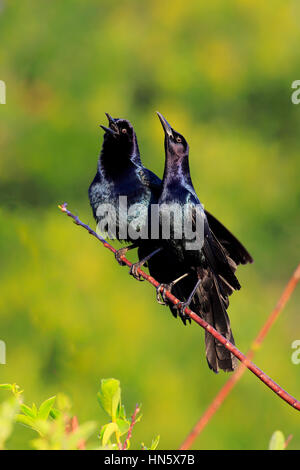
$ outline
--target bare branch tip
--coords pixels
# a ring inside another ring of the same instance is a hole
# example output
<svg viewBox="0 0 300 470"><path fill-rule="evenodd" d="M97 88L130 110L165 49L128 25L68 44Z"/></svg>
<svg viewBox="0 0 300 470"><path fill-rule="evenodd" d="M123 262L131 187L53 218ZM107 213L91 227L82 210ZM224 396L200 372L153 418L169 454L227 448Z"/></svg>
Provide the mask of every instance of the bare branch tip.
<svg viewBox="0 0 300 470"><path fill-rule="evenodd" d="M67 203L62 203L64 204L59 204L58 207L62 212L66 212L67 208Z"/></svg>

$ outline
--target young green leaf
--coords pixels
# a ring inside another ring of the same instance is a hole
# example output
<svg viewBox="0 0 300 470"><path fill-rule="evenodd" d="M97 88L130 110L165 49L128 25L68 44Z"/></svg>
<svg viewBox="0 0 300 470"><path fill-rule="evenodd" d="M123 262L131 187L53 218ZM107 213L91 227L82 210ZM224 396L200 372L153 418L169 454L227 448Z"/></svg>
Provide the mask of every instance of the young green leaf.
<svg viewBox="0 0 300 470"><path fill-rule="evenodd" d="M103 430L103 432L101 432L102 436L102 445L105 447L108 443L113 433L118 432L119 430L118 426L116 423L112 423L112 422L103 426L102 430L101 431Z"/></svg>
<svg viewBox="0 0 300 470"><path fill-rule="evenodd" d="M154 440L153 438L150 448L150 450L156 450L156 449L158 445L160 440L160 436L158 435Z"/></svg>
<svg viewBox="0 0 300 470"><path fill-rule="evenodd" d="M17 414L16 417L16 422L24 425L25 426L35 430L35 419L29 416L27 416L23 414Z"/></svg>
<svg viewBox="0 0 300 470"><path fill-rule="evenodd" d="M117 415L117 411L120 404L121 395L120 382L115 379L102 379L101 384L100 390L97 394L97 397L100 404L103 409L110 415L114 421Z"/></svg>
<svg viewBox="0 0 300 470"><path fill-rule="evenodd" d="M130 422L128 420L117 418L116 422L118 426L120 435L121 436L127 433L128 431L130 426Z"/></svg>
<svg viewBox="0 0 300 470"><path fill-rule="evenodd" d="M13 385L11 384L0 384L0 390L4 390L11 391L13 390Z"/></svg>
<svg viewBox="0 0 300 470"><path fill-rule="evenodd" d="M117 418L124 419L126 419L126 413L124 405L120 404L122 403L120 401L119 404L117 411L117 415L116 413Z"/></svg>
<svg viewBox="0 0 300 470"><path fill-rule="evenodd" d="M34 413L34 411L28 406L24 404L21 404L20 407L20 409L25 415L30 417L34 419L35 417L36 419L36 413Z"/></svg>
<svg viewBox="0 0 300 470"><path fill-rule="evenodd" d="M52 408L50 411L49 416L53 419L55 420L61 417L62 416L62 412L59 410L55 408Z"/></svg>
<svg viewBox="0 0 300 470"><path fill-rule="evenodd" d="M40 405L37 415L38 419L44 420L48 420L47 419L56 399L56 396L54 396L46 400Z"/></svg>

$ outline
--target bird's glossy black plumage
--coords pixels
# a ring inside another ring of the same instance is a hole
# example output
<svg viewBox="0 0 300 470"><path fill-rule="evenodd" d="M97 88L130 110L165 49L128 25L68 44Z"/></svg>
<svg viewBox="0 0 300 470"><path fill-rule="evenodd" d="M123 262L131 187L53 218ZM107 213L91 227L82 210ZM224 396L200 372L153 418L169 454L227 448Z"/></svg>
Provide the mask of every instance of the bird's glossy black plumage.
<svg viewBox="0 0 300 470"><path fill-rule="evenodd" d="M200 213L203 223L203 246L199 249L187 250L185 237L178 239L172 233L169 239L161 240L164 256L172 260L175 274L163 268L163 277L158 259L154 257L148 262L150 273L160 281L168 284L177 277L188 274L173 287L173 292L183 303L183 309L187 301L193 310L205 319L230 341L234 341L226 309L229 304L228 297L233 291L241 288L235 274L237 264L242 263L252 262L251 256L234 236L210 214L205 212L195 192L190 175L189 164L189 149L185 138L173 129L163 117L159 114L165 133L165 149L166 159L161 194L159 200L160 221L164 218L164 212L172 205L177 204L182 207L188 207L195 227L196 212ZM209 367L217 372L221 369L225 371L233 371L236 365L236 361L233 355L213 338L210 334L206 333L205 337L206 347L206 355ZM170 306L172 312L175 313L176 307ZM181 312L184 321L184 316Z"/></svg>
<svg viewBox="0 0 300 470"><path fill-rule="evenodd" d="M127 229L130 222L134 226L135 218L137 221L137 230L139 224L146 221L149 204L156 202L159 196L161 181L156 175L142 165L138 145L137 138L133 127L129 121L122 119L114 119L107 114L109 121L109 127L100 126L105 130L104 139L98 162L97 172L89 188L89 197L94 216L98 224L103 218L103 212L100 213L100 209L104 207L103 205L108 204L114 209L116 216L116 228L115 233L110 233L107 226L108 237L115 236L119 241L136 242L131 236ZM140 207L137 212L124 218L120 204L120 197L126 196L127 209L131 207L135 204L139 204Z"/></svg>

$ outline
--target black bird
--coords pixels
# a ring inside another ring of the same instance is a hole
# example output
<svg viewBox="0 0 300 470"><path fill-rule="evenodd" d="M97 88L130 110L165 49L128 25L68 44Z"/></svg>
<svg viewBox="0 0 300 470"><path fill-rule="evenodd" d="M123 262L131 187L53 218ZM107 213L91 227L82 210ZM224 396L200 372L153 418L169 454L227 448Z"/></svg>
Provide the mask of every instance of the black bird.
<svg viewBox="0 0 300 470"><path fill-rule="evenodd" d="M128 250L136 247L140 242L141 238L133 238L139 235L147 222L147 215L150 204L157 203L161 188L161 180L153 173L142 165L137 139L134 129L130 122L124 119L114 119L106 112L110 127L101 126L105 132L104 139L98 162L97 172L89 188L89 199L96 222L102 224L102 231L110 238L116 238L122 242L132 242L132 244L117 251L116 258L122 264L120 258ZM127 207L120 205L120 197L127 197ZM126 210L138 203L138 209L131 214ZM131 273L137 277L136 268L144 262L133 265ZM130 225L135 229L136 235L128 230Z"/></svg>
<svg viewBox="0 0 300 470"><path fill-rule="evenodd" d="M175 233L175 216L172 220L170 239L159 239L163 250L159 256L151 258L148 262L150 273L160 282L171 284L166 288L173 287L173 293L182 301L180 312L181 317L185 322L184 309L188 305L231 342L234 342L229 319L226 310L229 304L228 297L235 290L241 289L235 274L237 264L245 264L253 261L248 252L234 236L216 219L204 210L197 196L192 183L189 167L189 147L184 137L173 129L159 112L158 114L165 133L165 149L166 159L161 194L158 202L159 206L160 224L165 217L169 220L169 210L171 206L177 205L182 208L187 207L192 220L192 226L195 231L197 214L202 218L203 236L203 244L200 249L188 250L186 246L187 238L177 239ZM209 367L216 372L220 370L233 371L236 365L236 359L226 348L215 340L209 333L205 333L206 355ZM170 271L159 263L161 256L170 259ZM172 281L177 277L182 278L179 282L172 286ZM174 315L176 307L170 306ZM176 223L182 225L183 218ZM176 269L172 272L174 264Z"/></svg>

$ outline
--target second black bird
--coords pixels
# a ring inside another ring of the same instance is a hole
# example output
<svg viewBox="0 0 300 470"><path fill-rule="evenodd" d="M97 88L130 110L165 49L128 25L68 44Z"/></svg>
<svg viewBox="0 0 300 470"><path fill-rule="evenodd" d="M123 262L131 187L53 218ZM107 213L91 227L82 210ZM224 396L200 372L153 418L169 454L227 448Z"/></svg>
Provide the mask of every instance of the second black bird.
<svg viewBox="0 0 300 470"><path fill-rule="evenodd" d="M194 230L197 213L202 217L203 225L203 244L201 249L191 250L186 247L187 239L175 237L174 220L169 239L161 238L160 242L163 249L163 256L170 260L171 269L167 269L159 263L158 257L152 257L148 262L150 273L160 282L168 284L172 287L172 282L177 277L181 278L173 288L173 292L182 302L180 309L180 316L185 320L184 309L188 305L231 342L234 342L227 310L229 303L228 297L235 290L240 289L240 285L235 275L236 265L242 263L252 262L252 258L247 251L231 233L211 215L205 212L195 192L190 175L189 164L189 147L184 137L173 129L165 119L158 112L165 134L165 167L159 204L160 219L161 225L165 215L170 220L170 206L186 207L192 218ZM216 372L220 370L233 371L236 366L236 358L207 332L205 334L206 356L209 367ZM174 314L176 307L170 305L171 310ZM176 223L182 224L183 220Z"/></svg>

